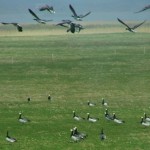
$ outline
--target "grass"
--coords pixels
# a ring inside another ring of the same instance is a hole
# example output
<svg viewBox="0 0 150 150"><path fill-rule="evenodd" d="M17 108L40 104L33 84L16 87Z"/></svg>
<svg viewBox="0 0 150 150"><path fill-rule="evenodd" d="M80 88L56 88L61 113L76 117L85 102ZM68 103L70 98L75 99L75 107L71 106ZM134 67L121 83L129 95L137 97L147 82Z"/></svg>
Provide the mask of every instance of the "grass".
<svg viewBox="0 0 150 150"><path fill-rule="evenodd" d="M109 35L110 28L105 28L106 33L102 33L101 27L97 33L92 29L86 29L79 34L68 34L62 29L54 28L52 35L48 28L37 30L36 27L32 33L31 30L32 26L28 26L28 29L21 34L12 29L8 32L5 28L0 37L0 117L0 149L6 150L9 149L16 150L21 149L38 150L42 149L71 150L82 149L89 150L93 149L130 150L147 150L150 143L150 132L149 128L142 127L139 123L140 119L144 112L150 115L150 109L149 100L150 96L149 91L150 87L149 83L150 79L149 75L150 73L150 45L149 41L150 37L149 33L141 32L134 34L122 32L122 26L116 27L114 24ZM109 105L108 109L111 113L115 112L119 118L124 119L127 123L120 125L105 120L104 115L105 108L101 106L101 97L106 98ZM88 133L88 138L78 143L74 143L70 142L70 129L76 126L81 131ZM91 113L91 116L101 118L97 123L93 124L86 121L78 122L72 119L72 112L74 109L78 115L85 117L87 112ZM17 119L19 112L23 112L23 115L32 120L27 124L20 124ZM10 134L17 138L18 142L10 144L5 139L6 131L9 130ZM99 133L102 127L108 138L104 141L99 141ZM98 103L96 107L90 109L87 105L88 100ZM47 99L49 92L52 97L51 103ZM31 102L27 103L27 96L31 96Z"/></svg>

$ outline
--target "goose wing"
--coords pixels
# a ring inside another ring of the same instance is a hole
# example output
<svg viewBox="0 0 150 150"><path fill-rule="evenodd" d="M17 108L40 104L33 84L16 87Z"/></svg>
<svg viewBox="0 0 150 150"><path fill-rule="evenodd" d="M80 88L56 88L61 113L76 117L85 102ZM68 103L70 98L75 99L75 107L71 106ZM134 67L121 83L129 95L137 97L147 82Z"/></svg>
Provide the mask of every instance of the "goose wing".
<svg viewBox="0 0 150 150"><path fill-rule="evenodd" d="M69 7L72 12L74 15L75 16L77 16L77 14L71 4L70 3Z"/></svg>
<svg viewBox="0 0 150 150"><path fill-rule="evenodd" d="M128 25L118 18L117 19L118 21L127 27L130 28Z"/></svg>
<svg viewBox="0 0 150 150"><path fill-rule="evenodd" d="M31 14L37 19L41 19L30 9L27 10L31 13L29 14Z"/></svg>
<svg viewBox="0 0 150 150"><path fill-rule="evenodd" d="M133 27L133 29L136 29L137 28L146 22L146 20L144 21L143 22L138 24Z"/></svg>
<svg viewBox="0 0 150 150"><path fill-rule="evenodd" d="M91 15L91 11L90 11L84 15L79 16L82 18L83 18L89 15L90 13Z"/></svg>
<svg viewBox="0 0 150 150"><path fill-rule="evenodd" d="M139 11L138 11L134 13L139 13L144 11L148 9L150 9L150 5L145 6L143 9L142 9Z"/></svg>

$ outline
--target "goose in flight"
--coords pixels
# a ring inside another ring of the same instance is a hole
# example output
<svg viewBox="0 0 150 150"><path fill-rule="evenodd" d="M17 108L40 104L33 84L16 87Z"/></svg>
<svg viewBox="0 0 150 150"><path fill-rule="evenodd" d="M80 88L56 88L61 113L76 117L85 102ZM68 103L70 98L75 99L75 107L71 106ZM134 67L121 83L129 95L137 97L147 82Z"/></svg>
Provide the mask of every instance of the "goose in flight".
<svg viewBox="0 0 150 150"><path fill-rule="evenodd" d="M45 23L53 20L47 20L41 19L30 9L27 10L29 11L31 15L35 17L33 20L37 21L38 23L47 24Z"/></svg>
<svg viewBox="0 0 150 150"><path fill-rule="evenodd" d="M45 11L46 10L50 12L51 13L55 13L53 6L50 6L46 4L46 5L39 7L39 11Z"/></svg>
<svg viewBox="0 0 150 150"><path fill-rule="evenodd" d="M23 30L22 26L17 23L11 23L1 22L1 24L6 25L12 24L13 25L16 27L17 27L18 32L22 32Z"/></svg>
<svg viewBox="0 0 150 150"><path fill-rule="evenodd" d="M150 5L148 5L146 6L140 10L134 13L139 13L144 11L148 9L150 9Z"/></svg>
<svg viewBox="0 0 150 150"><path fill-rule="evenodd" d="M87 13L83 15L77 15L76 11L74 9L70 3L69 7L73 14L72 16L75 20L80 21L82 21L82 17L83 18L90 14L91 12L90 11Z"/></svg>
<svg viewBox="0 0 150 150"><path fill-rule="evenodd" d="M134 27L131 27L118 18L116 19L121 23L126 26L126 30L130 31L131 32L136 32L135 29L142 25L142 24L146 22L144 20L143 22L133 26Z"/></svg>

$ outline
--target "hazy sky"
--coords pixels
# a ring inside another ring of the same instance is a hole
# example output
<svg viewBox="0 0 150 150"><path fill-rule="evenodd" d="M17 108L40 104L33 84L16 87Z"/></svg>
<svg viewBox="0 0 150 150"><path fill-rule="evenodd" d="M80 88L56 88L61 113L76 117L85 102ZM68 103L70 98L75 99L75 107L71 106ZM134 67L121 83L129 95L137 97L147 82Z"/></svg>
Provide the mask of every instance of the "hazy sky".
<svg viewBox="0 0 150 150"><path fill-rule="evenodd" d="M28 23L33 22L33 18L30 13L29 15L28 8L29 8L33 10L40 18L45 19L52 19L56 22L60 21L63 19L69 19L73 20L71 17L71 12L69 8L69 4L71 4L74 8L78 14L83 14L89 11L93 12L83 20L88 21L95 21L108 20L115 21L117 17L118 17L124 20L150 20L150 10L148 10L144 12L136 14L134 12L139 10L150 3L150 0L0 0L0 22L11 22ZM38 7L45 4L48 4L53 6L56 12L56 14L51 14L47 12L42 12L38 11Z"/></svg>

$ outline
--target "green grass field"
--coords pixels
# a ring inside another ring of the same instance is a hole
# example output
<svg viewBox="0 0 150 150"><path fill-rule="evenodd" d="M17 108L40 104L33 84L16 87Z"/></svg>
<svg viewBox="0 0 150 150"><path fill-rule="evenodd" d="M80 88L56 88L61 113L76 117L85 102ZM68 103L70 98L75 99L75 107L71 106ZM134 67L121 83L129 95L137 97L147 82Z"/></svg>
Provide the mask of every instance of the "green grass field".
<svg viewBox="0 0 150 150"><path fill-rule="evenodd" d="M143 127L140 123L140 118L145 113L150 114L150 34L148 26L137 29L139 32L134 34L124 31L124 27L115 25L110 28L110 25L106 26L103 25L98 28L92 28L91 25L81 32L76 34L66 33L63 28L49 27L40 26L40 31L36 25L26 25L27 29L23 33L19 33L12 27L5 26L0 26L0 119L0 150L45 150L49 149L54 150L96 150L100 149L107 150L149 150L150 140L150 127ZM108 103L108 109L110 113L115 112L118 117L126 121L126 123L121 125L108 121L104 117L105 108L101 104L102 98L106 99ZM70 129L76 126L81 131L88 133L88 138L78 143L70 142ZM72 114L73 109L80 116L86 117L88 112L94 117L100 117L99 121L95 123L91 123L87 121L78 122L72 119ZM19 111L22 112L24 116L28 117L31 121L30 123L22 124L18 122ZM19 140L15 143L8 143L5 139L7 129L11 135ZM105 141L99 140L99 134L102 127L107 137ZM96 103L96 107L88 107L87 102L89 100ZM46 99L50 93L52 97L51 102ZM29 95L31 98L31 103L26 102Z"/></svg>

